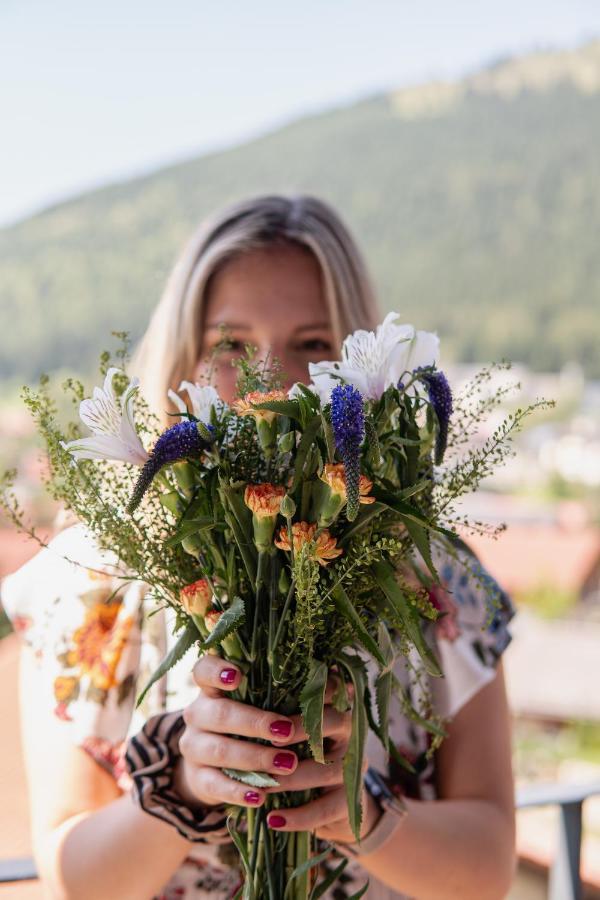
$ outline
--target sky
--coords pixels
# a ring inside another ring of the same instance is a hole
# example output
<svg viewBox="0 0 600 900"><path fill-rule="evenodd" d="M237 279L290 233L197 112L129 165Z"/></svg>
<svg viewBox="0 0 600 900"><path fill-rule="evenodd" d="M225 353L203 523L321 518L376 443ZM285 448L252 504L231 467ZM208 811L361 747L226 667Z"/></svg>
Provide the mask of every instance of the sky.
<svg viewBox="0 0 600 900"><path fill-rule="evenodd" d="M548 47L570 47L600 35L600 2L596 0L501 0L304 0L294 3L284 0L162 0L105 0L96 3L71 0L0 0L0 226L9 224L58 201L99 186L151 171L165 165L246 141L306 114L357 100L374 93L439 78L456 79L501 56Z"/></svg>

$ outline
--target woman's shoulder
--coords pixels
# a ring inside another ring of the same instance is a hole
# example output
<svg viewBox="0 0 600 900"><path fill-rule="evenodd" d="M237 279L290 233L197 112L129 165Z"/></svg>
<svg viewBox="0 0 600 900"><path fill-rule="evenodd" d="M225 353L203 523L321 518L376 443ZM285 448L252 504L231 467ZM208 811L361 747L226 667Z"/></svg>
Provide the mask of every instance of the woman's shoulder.
<svg viewBox="0 0 600 900"><path fill-rule="evenodd" d="M113 742L123 739L129 726L139 677L142 636L143 608L147 585L123 577L114 554L99 547L90 531L78 523L63 530L17 571L5 577L0 588L0 599L16 633L31 649L39 674L39 688L55 716L63 721L77 742L83 743L86 739Z"/></svg>

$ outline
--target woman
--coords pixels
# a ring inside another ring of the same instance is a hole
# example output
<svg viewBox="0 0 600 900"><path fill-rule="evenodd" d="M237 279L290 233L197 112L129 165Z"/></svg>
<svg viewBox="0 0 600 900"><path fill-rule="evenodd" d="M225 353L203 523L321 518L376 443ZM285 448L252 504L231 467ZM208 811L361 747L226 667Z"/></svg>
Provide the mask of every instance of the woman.
<svg viewBox="0 0 600 900"><path fill-rule="evenodd" d="M216 657L207 655L191 667L187 656L150 691L139 710L132 707L149 674L173 643L171 612L147 618L150 597L142 584L123 589L107 623L106 598L117 586L106 567L107 558L77 524L58 535L51 546L5 581L2 600L24 639L22 665L22 720L30 794L35 859L52 898L77 898L226 897L235 893L237 874L228 858L220 811L224 802L256 807L264 802L264 792L227 779L219 767L268 770L281 776L281 789L326 788L317 800L269 819L270 828L312 831L344 852L353 839L346 813L341 767L348 737L348 718L327 705L324 733L331 738L330 767L297 759L293 746L304 737L300 720L243 706L226 695L238 686L240 671ZM308 380L308 363L337 357L343 335L358 328L374 328L381 318L363 261L348 231L330 206L311 196L264 196L237 203L204 223L180 256L129 370L140 377L146 399L167 428L171 423L164 397L203 374L225 322L231 339L228 352L218 354L214 380L224 400L233 398L235 373L231 363L248 342L281 361L288 384ZM447 737L435 754L428 754L428 734L396 708L392 716L392 738L413 761L417 775L411 779L389 768L372 733L367 744L368 759L403 796L407 814L384 842L351 860L346 877L326 896L349 897L369 878L368 898L502 898L509 889L514 865L514 822L509 720L500 656L510 639L506 624L514 612L506 594L490 625L482 589L438 551L437 560L446 588L432 599L446 611L433 636L445 676L430 685L437 713L446 719ZM182 715L185 724L173 769L173 784L184 808L198 811L206 824L206 842L190 843L172 824L134 802L123 758L130 736L140 736L144 721L169 713ZM362 836L370 834L382 813L365 790ZM396 673L418 704L420 682L403 669ZM85 568L76 569L59 554L78 559ZM235 737L268 739L271 746Z"/></svg>

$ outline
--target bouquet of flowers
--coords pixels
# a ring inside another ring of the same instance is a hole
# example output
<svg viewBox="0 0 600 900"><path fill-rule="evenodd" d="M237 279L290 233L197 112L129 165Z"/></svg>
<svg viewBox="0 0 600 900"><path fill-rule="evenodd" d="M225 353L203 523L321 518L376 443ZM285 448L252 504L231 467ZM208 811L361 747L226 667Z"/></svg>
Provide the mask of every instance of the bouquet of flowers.
<svg viewBox="0 0 600 900"><path fill-rule="evenodd" d="M170 390L180 419L162 433L139 394L139 381L103 357L104 386L85 399L82 384L69 380L66 384L91 435L84 438L77 423L60 430L44 377L38 393L25 388L25 399L46 441L50 464L49 489L94 531L101 545L114 549L131 577L149 583L155 599L175 607L178 640L137 699L188 651L219 653L245 673L235 698L286 715L301 713L308 740L298 753L326 765L322 725L328 671L339 674L333 705L342 712L351 709L352 733L343 764L349 819L356 838L360 839L362 767L366 735L370 727L399 765L411 769L388 737L388 715L393 692L399 697L405 712L432 731L434 749L444 737L442 724L430 709L413 709L393 671L396 657L416 651L427 674L443 677L427 636L427 625L440 615L428 593L440 580L432 559L431 542L442 542L449 551L467 547L456 533L450 511L452 500L473 487L506 455L510 435L542 400L513 414L480 449L459 452L477 422L501 396L475 398L491 372L485 369L469 387L469 397L454 398L444 373L437 368L438 337L399 323L392 312L374 332L358 331L345 339L340 361L310 364L311 382L283 390L279 366L255 363L250 346L238 365L237 398L229 407L211 384L181 383L189 402ZM265 827L268 811L308 801L315 791L290 793L270 792L261 808L230 807L227 825L238 852L243 879L240 897L288 900L320 896L326 886L314 876L328 851L319 852L310 833L276 833ZM254 787L279 786L268 773L223 769L227 775ZM4 506L16 523L23 517L7 490L15 473L5 474ZM373 697L367 679L367 661L379 669ZM457 455L452 464L443 466L447 447Z"/></svg>

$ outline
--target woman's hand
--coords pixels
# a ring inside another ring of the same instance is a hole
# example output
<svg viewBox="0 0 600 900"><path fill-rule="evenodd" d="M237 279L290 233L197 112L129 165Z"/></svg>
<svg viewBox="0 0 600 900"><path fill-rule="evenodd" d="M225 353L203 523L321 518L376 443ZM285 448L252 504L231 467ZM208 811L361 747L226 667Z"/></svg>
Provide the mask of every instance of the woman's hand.
<svg viewBox="0 0 600 900"><path fill-rule="evenodd" d="M179 741L181 760L176 775L176 788L188 802L205 805L233 804L255 808L263 804L267 793L322 787L324 792L322 796L300 807L270 813L267 820L270 827L285 831L310 830L330 840L354 840L349 827L341 761L347 749L351 725L350 713L339 713L330 704L336 684L335 675L328 679L322 732L330 746L325 758L330 762L325 766L311 759L300 761L293 749L294 744L307 739L299 714L287 717L228 698L224 693L239 688L242 673L235 665L212 655L205 655L194 665L193 676L200 689L199 697L182 710L186 727ZM269 772L280 782L280 787L252 788L225 775L220 767ZM365 802L364 824L371 826L376 811ZM247 740L237 740L235 736L268 740L272 746Z"/></svg>

